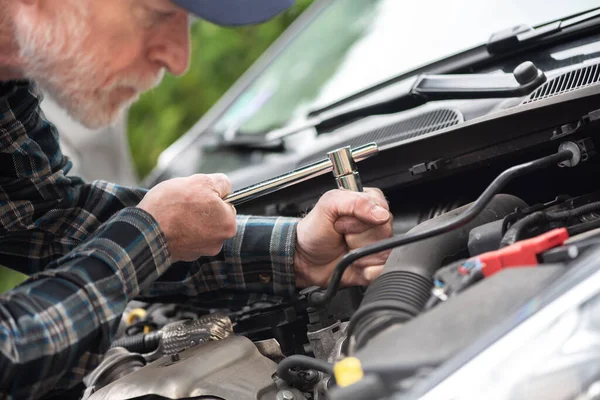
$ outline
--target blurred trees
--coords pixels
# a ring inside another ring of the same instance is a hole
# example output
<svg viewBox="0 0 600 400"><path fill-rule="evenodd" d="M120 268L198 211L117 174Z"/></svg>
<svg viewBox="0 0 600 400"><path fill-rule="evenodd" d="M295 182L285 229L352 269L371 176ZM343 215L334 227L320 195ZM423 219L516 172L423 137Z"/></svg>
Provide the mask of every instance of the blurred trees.
<svg viewBox="0 0 600 400"><path fill-rule="evenodd" d="M202 21L196 22L192 27L192 50L190 71L184 76L177 78L168 75L158 88L146 94L131 109L129 119L129 140L134 162L139 178L143 178L154 166L160 153L199 120L202 116L289 25L297 16L309 6L312 0L296 0L296 5L278 17L262 25L238 28L224 28Z"/></svg>

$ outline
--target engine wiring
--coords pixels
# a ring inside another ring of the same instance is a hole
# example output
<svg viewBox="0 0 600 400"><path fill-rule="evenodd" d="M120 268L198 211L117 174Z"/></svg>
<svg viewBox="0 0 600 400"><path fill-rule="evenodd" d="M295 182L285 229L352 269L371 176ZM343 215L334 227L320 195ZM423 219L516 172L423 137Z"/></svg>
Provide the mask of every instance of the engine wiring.
<svg viewBox="0 0 600 400"><path fill-rule="evenodd" d="M520 220L514 223L506 232L500 244L501 248L513 244L522 239L525 233L530 227L539 225L540 223L557 222L566 221L570 219L578 217L600 210L600 202L593 202L588 204L581 206L571 210L556 211L552 212L538 211L532 213L524 217ZM569 229L594 229L597 225L596 221L581 223L579 228L572 227ZM591 225L583 225L588 223Z"/></svg>
<svg viewBox="0 0 600 400"><path fill-rule="evenodd" d="M445 224L423 232L392 237L349 252L339 261L335 268L328 286L324 291L315 291L311 293L308 299L310 303L317 305L325 304L331 300L338 291L343 274L350 265L361 258L387 250L423 240L452 231L470 222L481 213L494 197L510 182L516 178L537 170L544 169L575 158L576 154L570 149L566 149L547 156L508 168L495 178L474 203L465 211L453 220Z"/></svg>

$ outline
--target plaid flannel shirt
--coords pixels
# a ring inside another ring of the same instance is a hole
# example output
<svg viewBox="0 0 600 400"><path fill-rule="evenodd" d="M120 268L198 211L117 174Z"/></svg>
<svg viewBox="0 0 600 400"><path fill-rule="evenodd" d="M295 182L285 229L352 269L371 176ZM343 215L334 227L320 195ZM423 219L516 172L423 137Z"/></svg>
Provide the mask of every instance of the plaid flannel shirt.
<svg viewBox="0 0 600 400"><path fill-rule="evenodd" d="M60 151L56 129L46 121L39 107L41 96L34 84L27 82L0 82L0 264L32 276L24 284L0 296L0 398L21 399L39 398L46 393L72 387L97 366L111 342L127 303L134 298L180 295L213 301L250 301L253 292L256 299L268 294L286 297L295 293L295 278L293 264L297 219L238 216L238 235L226 243L220 255L190 263L171 263L164 237L156 222L149 214L135 207L144 195L145 190L128 188L100 181L85 183L79 178L69 176L70 163Z"/></svg>

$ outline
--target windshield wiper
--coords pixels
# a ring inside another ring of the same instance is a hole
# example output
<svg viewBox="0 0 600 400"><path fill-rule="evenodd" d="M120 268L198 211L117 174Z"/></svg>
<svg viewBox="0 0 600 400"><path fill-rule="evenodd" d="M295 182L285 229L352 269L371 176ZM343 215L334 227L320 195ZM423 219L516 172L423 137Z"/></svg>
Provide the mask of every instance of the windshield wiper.
<svg viewBox="0 0 600 400"><path fill-rule="evenodd" d="M262 138L265 142L273 141L307 129L314 129L319 133L325 132L367 116L395 113L417 107L430 101L456 99L506 98L526 95L530 93L546 81L546 74L530 62L525 62L516 67L512 74L470 74L442 75L424 74L417 76L409 90L391 91L386 98L375 92L375 100L369 101L368 97L363 98L360 102L337 108L312 116L303 122L271 131Z"/></svg>
<svg viewBox="0 0 600 400"><path fill-rule="evenodd" d="M537 44L541 40L551 35L563 32L567 28L586 25L595 25L600 23L600 8L539 26L535 28L522 24L492 34L486 46L488 52L493 55L509 53L522 48Z"/></svg>
<svg viewBox="0 0 600 400"><path fill-rule="evenodd" d="M257 150L260 150L264 152L276 153L285 152L285 145L282 139L265 140L265 136L249 135L244 135L234 136L231 140L217 134L214 139L204 145L203 148L210 152L214 152L222 150L235 150L239 152L249 152Z"/></svg>
<svg viewBox="0 0 600 400"><path fill-rule="evenodd" d="M569 37L581 35L597 31L600 24L600 7L595 9L564 17L560 20L545 24L534 29L526 25L521 25L492 34L488 44L481 45L406 72L330 104L311 111L308 116L313 116L331 110L338 109L393 86L420 73L430 73L445 74L472 70L473 66L486 65L496 59L501 59L512 53L520 53L538 46L549 44L564 40Z"/></svg>

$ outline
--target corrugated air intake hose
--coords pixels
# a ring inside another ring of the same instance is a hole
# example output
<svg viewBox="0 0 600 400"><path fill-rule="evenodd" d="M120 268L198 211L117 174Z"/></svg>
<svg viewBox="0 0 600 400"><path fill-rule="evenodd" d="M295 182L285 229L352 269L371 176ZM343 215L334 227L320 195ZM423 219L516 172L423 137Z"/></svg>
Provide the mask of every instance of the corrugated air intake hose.
<svg viewBox="0 0 600 400"><path fill-rule="evenodd" d="M356 341L356 349L364 346L368 340L393 324L405 322L419 314L430 297L434 273L442 266L445 259L456 255L467 249L469 233L475 227L501 219L518 208L524 208L528 205L516 196L500 194L494 197L483 211L470 222L456 229L431 238L399 247L393 250L381 275L368 288L360 306L352 318L351 325ZM473 204L469 204L420 224L408 233L411 234L429 230L456 218Z"/></svg>

